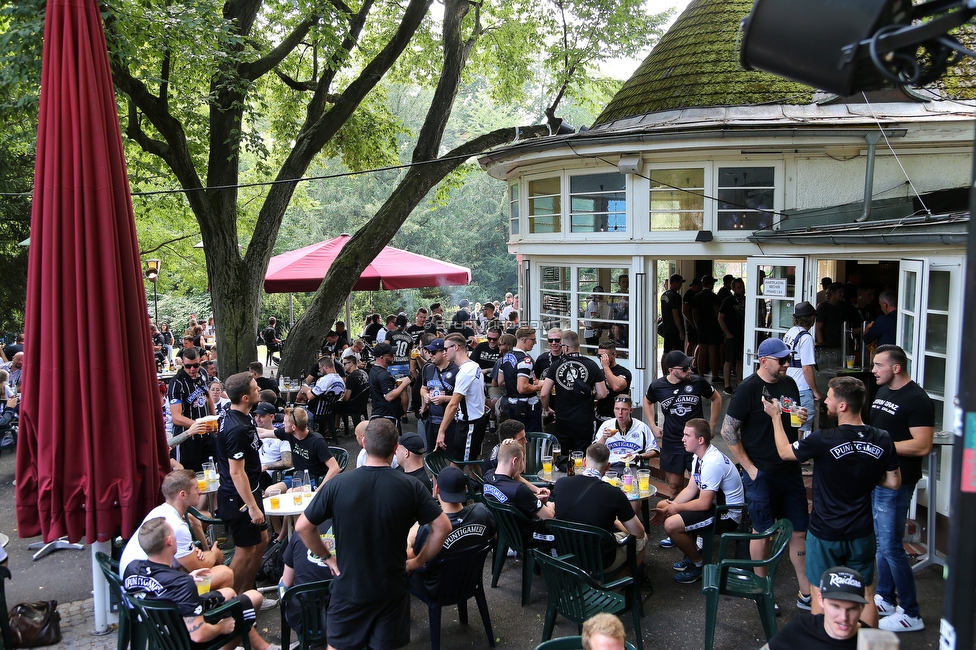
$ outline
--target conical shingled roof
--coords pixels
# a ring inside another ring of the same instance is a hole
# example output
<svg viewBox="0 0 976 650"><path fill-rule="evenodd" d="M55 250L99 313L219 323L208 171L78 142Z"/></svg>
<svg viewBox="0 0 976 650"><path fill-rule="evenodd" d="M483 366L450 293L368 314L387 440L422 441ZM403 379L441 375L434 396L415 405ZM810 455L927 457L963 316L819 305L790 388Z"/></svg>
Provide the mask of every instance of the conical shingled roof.
<svg viewBox="0 0 976 650"><path fill-rule="evenodd" d="M595 127L620 119L675 109L712 106L738 106L770 103L803 105L812 102L814 90L808 86L787 80L768 73L742 70L739 61L739 22L751 11L753 0L693 0L634 73L594 122Z"/></svg>

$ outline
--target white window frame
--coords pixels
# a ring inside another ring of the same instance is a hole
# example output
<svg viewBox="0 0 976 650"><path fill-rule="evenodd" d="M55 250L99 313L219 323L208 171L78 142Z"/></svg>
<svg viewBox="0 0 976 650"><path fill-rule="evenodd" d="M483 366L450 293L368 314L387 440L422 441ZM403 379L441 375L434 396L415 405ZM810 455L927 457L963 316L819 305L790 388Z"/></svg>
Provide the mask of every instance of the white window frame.
<svg viewBox="0 0 976 650"><path fill-rule="evenodd" d="M589 176L600 174L619 174L619 170L608 168L592 168L576 170L571 173L564 173L562 185L564 196L563 205L567 207L564 211L563 233L567 240L586 240L611 241L628 240L632 238L634 233L633 202L634 191L633 174L624 174L624 185L625 205L624 212L626 223L626 229L621 232L572 232L571 184L574 177Z"/></svg>
<svg viewBox="0 0 976 650"><path fill-rule="evenodd" d="M529 175L522 177L522 186L521 193L525 196L520 200L524 210L521 216L521 233L520 238L524 240L529 239L560 237L564 236L566 231L566 182L565 175L560 169ZM530 214L530 203L532 199L529 189L531 182L535 181L557 178L560 185L559 194L539 196L557 196L560 202L560 209L558 215L560 222L560 228L551 232L532 232L531 224L533 215Z"/></svg>

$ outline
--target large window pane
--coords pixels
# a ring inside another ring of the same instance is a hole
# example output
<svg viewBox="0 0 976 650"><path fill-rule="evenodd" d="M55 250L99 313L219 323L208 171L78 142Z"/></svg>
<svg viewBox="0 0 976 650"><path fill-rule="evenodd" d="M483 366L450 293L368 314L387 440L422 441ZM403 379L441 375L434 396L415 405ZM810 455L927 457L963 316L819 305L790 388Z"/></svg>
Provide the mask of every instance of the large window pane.
<svg viewBox="0 0 976 650"><path fill-rule="evenodd" d="M561 210L560 177L533 180L528 182L528 203L529 233L552 233L561 232Z"/></svg>
<svg viewBox="0 0 976 650"><path fill-rule="evenodd" d="M510 186L509 191L510 211L510 231L513 236L519 234L519 219L520 215L519 202L519 186L517 183Z"/></svg>
<svg viewBox="0 0 976 650"><path fill-rule="evenodd" d="M541 274L541 326L543 331L553 328L565 329L572 326L572 301L571 284L572 278L570 268L561 266L544 266L540 268Z"/></svg>
<svg viewBox="0 0 976 650"><path fill-rule="evenodd" d="M609 341L614 343L618 351L618 358L627 358L630 345L629 338L630 299L629 292L629 269L625 267L606 268L594 267L577 267L577 307L579 316L578 329L581 342L581 351L585 354L596 355L598 344Z"/></svg>
<svg viewBox="0 0 976 650"><path fill-rule="evenodd" d="M626 232L626 196L624 175L617 173L608 173L570 177L570 186L571 232Z"/></svg>
<svg viewBox="0 0 976 650"><path fill-rule="evenodd" d="M704 221L704 168L680 168L678 169L659 169L650 171L650 204L649 229L663 231L702 230Z"/></svg>
<svg viewBox="0 0 976 650"><path fill-rule="evenodd" d="M949 307L949 293L950 273L947 271L936 271L934 270L930 272L928 303L928 310L948 311Z"/></svg>
<svg viewBox="0 0 976 650"><path fill-rule="evenodd" d="M756 230L772 228L774 222L775 168L769 167L731 167L719 169L717 194L718 202L718 230Z"/></svg>

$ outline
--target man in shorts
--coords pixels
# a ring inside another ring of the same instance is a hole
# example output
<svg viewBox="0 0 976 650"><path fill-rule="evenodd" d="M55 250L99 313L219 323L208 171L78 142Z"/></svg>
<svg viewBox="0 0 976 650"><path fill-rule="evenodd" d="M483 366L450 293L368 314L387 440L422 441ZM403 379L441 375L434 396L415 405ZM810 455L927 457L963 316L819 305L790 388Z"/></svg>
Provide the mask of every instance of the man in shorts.
<svg viewBox="0 0 976 650"><path fill-rule="evenodd" d="M259 390L257 384L247 371L230 376L225 383L225 390L232 404L221 421L217 435L215 459L220 480L218 492L218 516L231 531L236 549L230 567L234 574L234 589L238 594L252 587L268 540L268 536L260 491L261 462L259 452L261 445L256 426L250 415L251 408L259 402Z"/></svg>
<svg viewBox="0 0 976 650"><path fill-rule="evenodd" d="M685 425L682 439L685 449L693 455L692 481L673 499L660 501L651 523L656 525L663 521L666 532L674 542L685 554L684 559L674 564L673 568L678 572L674 578L676 582L687 584L695 582L701 577L704 558L698 549L696 537L700 534L713 534L717 526L720 531L734 531L741 520L742 510L731 510L721 515L718 522L714 522L713 509L714 504L738 505L744 503L744 492L738 471L728 458L715 446L711 445L712 429L704 419L694 418Z"/></svg>
<svg viewBox="0 0 976 650"><path fill-rule="evenodd" d="M721 410L722 397L708 382L692 373L693 358L676 349L665 356L664 362L668 374L656 380L648 387L643 403L645 419L655 436L661 439L661 468L665 473L672 497L684 488L685 471L691 469L692 455L685 450L682 441L684 425L691 419L704 417L703 401L708 400L710 404L709 422L714 433ZM656 425L654 403L660 403L664 419L663 428Z"/></svg>
<svg viewBox="0 0 976 650"><path fill-rule="evenodd" d="M344 473L323 486L298 520L295 528L310 552L323 559L336 576L332 583L327 623L328 648L335 650L359 650L363 648L399 648L409 643L410 621L409 573L423 566L438 553L451 530L451 522L422 483L391 467L398 439L394 422L380 418L367 423L365 435L366 463L355 471ZM407 560L405 541L414 522L431 525L431 533L417 557ZM333 519L337 557L326 547L319 534L318 526L329 518Z"/></svg>
<svg viewBox="0 0 976 650"><path fill-rule="evenodd" d="M455 332L447 336L444 343L445 352L449 361L455 364L458 369L451 398L445 408L443 418L439 427L436 444L440 448L447 449L449 459L463 461L472 461L480 458L482 446L490 415L485 411L485 388L479 365L468 358L467 343L463 335ZM454 434L451 440L447 441L446 436L452 422L454 422Z"/></svg>
<svg viewBox="0 0 976 650"><path fill-rule="evenodd" d="M279 646L270 644L259 636L253 625L264 599L257 590L249 590L239 595L232 589L226 587L214 590L202 595L198 593L196 578L207 574L210 569L198 569L189 574L172 566L177 548L176 534L163 516L144 521L138 532L138 542L148 555L146 560L135 560L129 564L124 573L124 587L127 592L145 594L146 599L160 599L174 602L178 607L192 642L202 644L234 631L236 623L233 617L224 618L214 623L207 623L203 615L205 611L215 608L229 599L235 599L241 602L250 646L256 650L280 650ZM229 647L237 645L232 642Z"/></svg>
<svg viewBox="0 0 976 650"><path fill-rule="evenodd" d="M876 542L872 512L872 494L875 487L897 490L901 483L898 458L888 432L864 424L859 415L867 394L864 384L854 377L836 377L830 380L825 404L829 416L837 418L838 428L818 430L791 445L783 428L779 400L764 400L764 406L773 426L777 451L786 461L813 459L813 505L806 540L806 574L812 585L828 567L843 565L860 572L864 577L868 595L873 601ZM878 613L876 608L867 608L863 616L868 624L877 625ZM819 599L813 598L812 613L819 614Z"/></svg>
<svg viewBox="0 0 976 650"><path fill-rule="evenodd" d="M665 375L667 371L664 362L664 355L673 350L684 350L684 343L686 336L684 319L682 313L682 299L679 292L684 282L684 278L678 273L671 275L667 283L668 289L661 294L661 323L657 331L663 338L662 370Z"/></svg>
<svg viewBox="0 0 976 650"><path fill-rule="evenodd" d="M796 383L785 373L790 364L791 352L782 340L769 337L758 346L759 369L743 381L732 396L721 431L733 457L743 468L743 483L754 533L765 532L777 519L788 518L794 527L790 545L790 559L796 573L799 589L796 607L810 611L811 606L810 583L805 574L805 536L808 524L808 505L799 462L782 460L776 448L772 424L764 409L764 399L776 399L785 404L785 397L798 403L799 393ZM753 560L765 559L769 556L770 539L750 542L750 553ZM797 441L797 428L790 423L791 413L781 413L782 424L790 443ZM808 414L802 407L799 413L801 426ZM765 575L764 569L757 569L757 573Z"/></svg>

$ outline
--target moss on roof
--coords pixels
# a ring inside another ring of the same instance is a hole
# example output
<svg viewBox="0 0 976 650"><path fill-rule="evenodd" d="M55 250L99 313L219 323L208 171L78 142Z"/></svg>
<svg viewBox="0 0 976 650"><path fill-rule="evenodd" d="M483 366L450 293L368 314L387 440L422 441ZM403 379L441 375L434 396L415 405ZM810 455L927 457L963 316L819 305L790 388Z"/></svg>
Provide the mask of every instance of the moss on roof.
<svg viewBox="0 0 976 650"><path fill-rule="evenodd" d="M768 73L742 70L739 63L739 23L751 10L754 0L693 0L634 73L594 122L596 126L624 118L662 111L693 107L747 105L771 103L790 104L807 104L813 101L813 88Z"/></svg>

